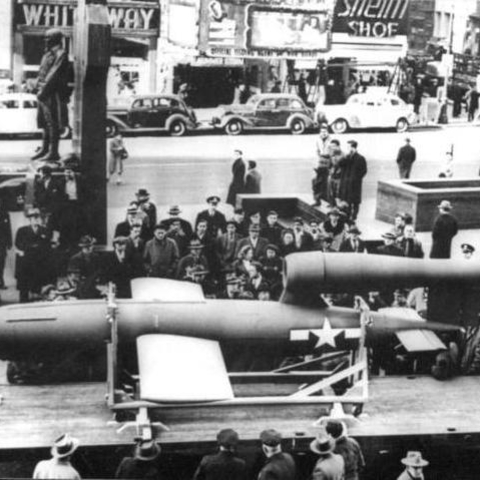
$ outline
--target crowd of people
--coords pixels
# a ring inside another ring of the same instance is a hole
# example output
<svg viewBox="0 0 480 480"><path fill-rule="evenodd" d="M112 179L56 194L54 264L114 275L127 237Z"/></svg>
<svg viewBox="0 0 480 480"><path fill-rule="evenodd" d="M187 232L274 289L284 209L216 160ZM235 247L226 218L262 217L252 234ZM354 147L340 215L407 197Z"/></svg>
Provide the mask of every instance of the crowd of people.
<svg viewBox="0 0 480 480"><path fill-rule="evenodd" d="M349 436L346 424L338 420L326 420L320 425L316 436L308 447L313 455L313 467L305 474L297 464L296 457L283 449L281 433L274 429L267 429L260 432L259 441L260 446L255 463L247 462L239 455L238 450L241 445L239 434L231 428L221 429L217 435L217 451L202 458L191 477L194 480L299 480L305 478L312 480L359 480L366 465L360 444L353 438ZM153 440L139 440L134 447L133 455L122 459L115 472L115 479L160 479L166 477L165 468L162 463L161 445ZM74 461L73 456L79 445L79 440L67 434L58 438L52 446L50 459L40 461L34 469L33 479L46 479L59 478L76 480L81 478L81 474L73 466ZM430 464L419 451L409 451L400 462L399 471L403 468L397 480L423 480L423 469Z"/></svg>

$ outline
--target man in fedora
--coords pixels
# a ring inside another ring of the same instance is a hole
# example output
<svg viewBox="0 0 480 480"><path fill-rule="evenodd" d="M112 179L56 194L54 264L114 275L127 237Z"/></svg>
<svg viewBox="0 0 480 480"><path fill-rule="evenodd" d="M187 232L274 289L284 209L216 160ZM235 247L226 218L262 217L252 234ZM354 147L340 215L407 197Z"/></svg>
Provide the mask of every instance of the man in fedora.
<svg viewBox="0 0 480 480"><path fill-rule="evenodd" d="M347 230L347 237L341 242L339 250L340 252L359 253L365 253L366 249L364 241L360 239L361 232L356 225L351 225Z"/></svg>
<svg viewBox="0 0 480 480"><path fill-rule="evenodd" d="M202 252L204 247L200 241L194 239L190 241L188 254L182 257L178 263L176 274L176 278L179 280L193 280L193 275L194 271L198 271L200 266L203 271L208 271L209 269L208 263L206 258Z"/></svg>
<svg viewBox="0 0 480 480"><path fill-rule="evenodd" d="M314 453L320 456L314 467L311 478L313 480L344 480L345 464L342 456L334 453L335 445L335 440L326 431L324 427L322 427L316 438L310 443L310 450Z"/></svg>
<svg viewBox="0 0 480 480"><path fill-rule="evenodd" d="M239 441L238 433L234 429L226 428L217 433L217 442L219 450L216 454L204 456L201 461L193 477L194 480L245 480L247 476L246 462L235 454Z"/></svg>
<svg viewBox="0 0 480 480"><path fill-rule="evenodd" d="M15 239L16 259L15 274L21 303L29 301L29 293L39 293L41 287L49 283L54 283L55 279L48 277L51 270L48 264L50 253L50 241L51 237L46 228L42 226L41 212L38 208L30 208L26 215L29 221L29 225L20 227L17 231Z"/></svg>
<svg viewBox="0 0 480 480"><path fill-rule="evenodd" d="M326 235L330 235L333 239L332 249L338 251L340 245L344 238L346 225L345 218L342 213L337 207L334 207L329 210L328 214L328 218L321 224L321 229L322 233Z"/></svg>
<svg viewBox="0 0 480 480"><path fill-rule="evenodd" d="M139 212L138 204L136 202L132 202L128 207L126 213L126 219L116 225L115 230L114 237L123 236L127 238L130 234L131 229L139 220L142 221L142 227L141 238L148 241L148 231L145 223L141 219Z"/></svg>
<svg viewBox="0 0 480 480"><path fill-rule="evenodd" d="M442 200L438 206L439 214L435 220L432 231L432 245L430 254L430 258L448 259L451 255L451 246L452 240L458 232L458 223L455 217L451 214L452 206L450 202L446 200Z"/></svg>
<svg viewBox="0 0 480 480"><path fill-rule="evenodd" d="M120 479L158 479L162 478L158 459L161 452L161 449L158 443L153 440L141 440L135 447L135 449L133 457L124 457L121 462L115 474L115 478Z"/></svg>
<svg viewBox="0 0 480 480"><path fill-rule="evenodd" d="M359 480L359 473L365 466L365 462L361 448L356 440L348 436L348 431L345 423L337 420L328 420L325 425L325 430L335 441L334 453L342 456L344 461L345 469L345 476L344 480Z"/></svg>
<svg viewBox="0 0 480 480"><path fill-rule="evenodd" d="M280 480L296 480L296 466L293 457L288 453L284 453L282 450L281 443L282 437L280 433L273 429L268 429L261 432L260 436L260 440L262 444L262 450L266 457L266 461L259 473L258 480L269 480L273 479Z"/></svg>
<svg viewBox="0 0 480 480"><path fill-rule="evenodd" d="M52 459L40 461L36 466L33 475L33 479L55 479L80 480L81 476L71 464L70 460L79 445L79 440L67 434L65 434L56 439L51 449Z"/></svg>
<svg viewBox="0 0 480 480"><path fill-rule="evenodd" d="M375 252L376 254L394 256L403 256L403 251L395 244L396 236L391 232L387 232L382 235L383 240L384 244L376 248Z"/></svg>
<svg viewBox="0 0 480 480"><path fill-rule="evenodd" d="M424 480L423 468L429 465L429 462L423 459L421 452L415 451L409 451L406 456L406 457L401 460L401 463L407 467L400 475L397 480Z"/></svg>
<svg viewBox="0 0 480 480"><path fill-rule="evenodd" d="M265 253L266 248L269 243L267 239L260 237L260 226L256 224L252 224L249 228L249 236L238 241L236 252L236 258L244 246L250 246L253 250L253 260L259 260Z"/></svg>
<svg viewBox="0 0 480 480"><path fill-rule="evenodd" d="M141 188L135 193L139 209L144 212L147 216L148 220L148 229L151 237L153 234L153 229L157 222L157 211L156 207L154 203L150 201L150 193L145 188Z"/></svg>
<svg viewBox="0 0 480 480"><path fill-rule="evenodd" d="M206 201L208 205L207 209L200 212L197 216L195 224L196 226L200 220L206 220L208 225L208 232L211 238L216 239L220 234L225 232L226 224L226 219L223 213L217 210L218 205L221 201L219 196L215 195L210 195L212 196L207 197Z"/></svg>
<svg viewBox="0 0 480 480"><path fill-rule="evenodd" d="M190 240L193 233L192 225L186 220L179 216L182 212L181 208L177 204L170 207L168 213L169 217L161 221L170 229L171 223L175 221L180 221L181 229L184 232L187 239Z"/></svg>

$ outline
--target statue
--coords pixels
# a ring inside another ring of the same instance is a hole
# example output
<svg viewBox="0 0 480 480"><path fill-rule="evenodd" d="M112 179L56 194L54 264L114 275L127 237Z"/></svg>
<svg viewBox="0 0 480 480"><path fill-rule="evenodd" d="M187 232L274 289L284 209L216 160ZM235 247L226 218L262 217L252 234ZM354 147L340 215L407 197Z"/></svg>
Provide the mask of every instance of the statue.
<svg viewBox="0 0 480 480"><path fill-rule="evenodd" d="M63 47L63 33L57 29L50 29L46 32L45 41L45 52L42 58L37 79L38 118L38 125L43 131L43 144L31 159L43 162L54 162L60 159L58 149L60 130L65 120L62 113L69 98L70 92L68 85L69 67L68 56Z"/></svg>

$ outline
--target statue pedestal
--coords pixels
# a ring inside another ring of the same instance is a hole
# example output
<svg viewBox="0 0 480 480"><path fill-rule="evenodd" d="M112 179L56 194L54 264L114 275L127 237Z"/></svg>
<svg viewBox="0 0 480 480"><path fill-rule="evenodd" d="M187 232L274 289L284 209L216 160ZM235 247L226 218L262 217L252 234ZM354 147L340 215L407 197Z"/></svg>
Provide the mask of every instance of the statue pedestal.
<svg viewBox="0 0 480 480"><path fill-rule="evenodd" d="M480 209L480 178L476 179L456 179L410 180L379 181L377 188L377 201L375 218L384 222L393 223L396 212L405 212L412 215L416 231L430 231L433 225L434 220L438 214L438 206L443 199L451 202L453 207L453 213L458 220L459 228L464 229L480 228L480 217L478 213Z"/></svg>

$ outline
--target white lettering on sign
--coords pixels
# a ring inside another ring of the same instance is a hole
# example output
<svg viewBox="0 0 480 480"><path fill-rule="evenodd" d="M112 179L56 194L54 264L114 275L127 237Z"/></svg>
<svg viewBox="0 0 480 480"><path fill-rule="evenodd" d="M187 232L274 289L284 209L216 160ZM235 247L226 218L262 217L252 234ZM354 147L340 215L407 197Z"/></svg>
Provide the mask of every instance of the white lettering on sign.
<svg viewBox="0 0 480 480"><path fill-rule="evenodd" d="M344 10L337 15L341 17L364 17L374 19L388 19L392 20L397 19L402 19L405 15L408 5L409 0L342 0Z"/></svg>
<svg viewBox="0 0 480 480"><path fill-rule="evenodd" d="M351 21L347 24L351 30L351 33L356 36L372 37L381 38L395 36L397 33L398 27L398 23L394 22L375 22L373 23L361 21Z"/></svg>
<svg viewBox="0 0 480 480"><path fill-rule="evenodd" d="M22 8L25 21L25 26L46 27L71 27L74 16L73 13L75 6L61 5L27 4L23 4ZM158 28L153 25L154 14L157 9L151 8L115 7L109 7L109 21L113 29L144 30L148 30Z"/></svg>

